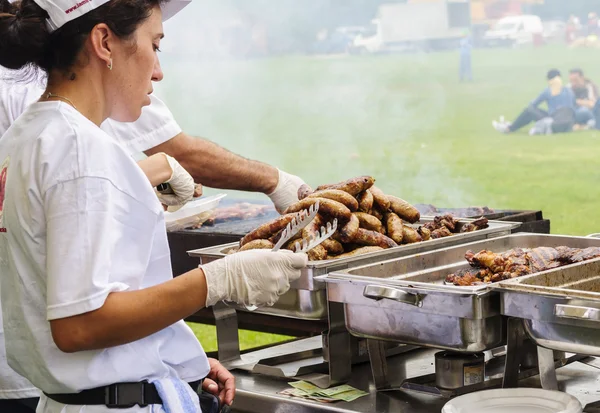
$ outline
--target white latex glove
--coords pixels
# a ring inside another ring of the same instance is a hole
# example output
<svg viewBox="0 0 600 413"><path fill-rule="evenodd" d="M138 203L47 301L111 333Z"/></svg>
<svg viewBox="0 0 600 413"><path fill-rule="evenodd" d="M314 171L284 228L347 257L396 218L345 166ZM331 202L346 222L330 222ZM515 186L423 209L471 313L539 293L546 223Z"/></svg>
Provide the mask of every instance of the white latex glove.
<svg viewBox="0 0 600 413"><path fill-rule="evenodd" d="M295 253L285 250L275 251L258 249L239 252L201 266L206 278L207 288L206 307L211 306L222 300L235 302L247 306L272 306L280 296L290 289L290 283L300 277L301 271L308 263L308 256L303 253Z"/></svg>
<svg viewBox="0 0 600 413"><path fill-rule="evenodd" d="M173 194L162 194L157 191L157 196L162 204L169 206L183 205L188 202L193 198L196 187L192 176L172 157L166 154L160 153L165 156L172 170L172 176L166 181L171 187Z"/></svg>
<svg viewBox="0 0 600 413"><path fill-rule="evenodd" d="M278 169L279 175L279 180L275 190L271 193L267 194L272 201L277 211L281 213L288 207L298 201L298 188L305 183L300 177L290 174Z"/></svg>

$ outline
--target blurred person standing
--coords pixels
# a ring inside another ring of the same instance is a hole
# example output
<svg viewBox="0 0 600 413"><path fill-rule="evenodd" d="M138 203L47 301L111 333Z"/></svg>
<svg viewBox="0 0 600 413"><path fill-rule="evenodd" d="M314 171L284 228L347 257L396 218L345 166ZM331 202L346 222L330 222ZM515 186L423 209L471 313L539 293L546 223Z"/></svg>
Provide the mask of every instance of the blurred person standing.
<svg viewBox="0 0 600 413"><path fill-rule="evenodd" d="M473 82L472 65L472 41L471 36L469 31L465 31L462 38L460 42L460 81L462 82L466 81Z"/></svg>
<svg viewBox="0 0 600 413"><path fill-rule="evenodd" d="M600 30L600 22L598 16L596 12L590 12L588 16L587 29L587 35L590 36L598 37Z"/></svg>
<svg viewBox="0 0 600 413"><path fill-rule="evenodd" d="M579 19L576 15L571 15L567 22L565 34L566 38L565 39L567 44L571 44L578 36L581 29L581 24Z"/></svg>

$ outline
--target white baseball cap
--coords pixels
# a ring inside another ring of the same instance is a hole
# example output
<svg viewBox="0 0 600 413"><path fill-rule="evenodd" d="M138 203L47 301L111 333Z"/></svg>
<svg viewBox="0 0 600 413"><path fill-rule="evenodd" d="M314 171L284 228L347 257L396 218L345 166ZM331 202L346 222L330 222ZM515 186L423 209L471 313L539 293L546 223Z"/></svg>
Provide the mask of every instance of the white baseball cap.
<svg viewBox="0 0 600 413"><path fill-rule="evenodd" d="M111 0L33 0L37 4L49 14L49 19L47 19L47 25L50 32L54 31L61 27L65 24L97 8ZM191 0L171 0L163 3L161 7L162 11L162 21L164 22L176 14L191 2ZM12 2L18 0L8 0Z"/></svg>

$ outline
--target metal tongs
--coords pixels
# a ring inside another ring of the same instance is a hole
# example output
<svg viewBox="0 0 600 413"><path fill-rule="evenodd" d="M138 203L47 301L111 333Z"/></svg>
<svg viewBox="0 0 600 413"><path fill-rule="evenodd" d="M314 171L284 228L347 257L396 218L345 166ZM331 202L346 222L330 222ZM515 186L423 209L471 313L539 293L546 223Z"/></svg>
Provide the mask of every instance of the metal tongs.
<svg viewBox="0 0 600 413"><path fill-rule="evenodd" d="M307 210L301 210L296 217L294 217L282 231L281 236L279 240L271 251L277 251L311 222L312 222L318 213L319 205L318 201ZM313 234L307 239L303 239L301 245L299 241L295 243L295 252L306 252L315 247L330 237L337 230L337 219L334 220L332 225L329 221L326 228L322 226L319 236ZM253 311L257 309L257 306L246 306L246 310Z"/></svg>
<svg viewBox="0 0 600 413"><path fill-rule="evenodd" d="M300 231L308 225L316 216L318 212L319 206L318 200L315 204L311 205L308 210L301 210L292 220L282 231L281 236L279 240L275 245L272 251L277 251Z"/></svg>
<svg viewBox="0 0 600 413"><path fill-rule="evenodd" d="M337 218L334 218L333 223L328 222L325 227L321 225L320 231L315 234L311 234L308 239L302 239L302 244L298 241L295 242L295 253L303 252L307 252L320 244L324 241L329 238L334 234L337 229Z"/></svg>

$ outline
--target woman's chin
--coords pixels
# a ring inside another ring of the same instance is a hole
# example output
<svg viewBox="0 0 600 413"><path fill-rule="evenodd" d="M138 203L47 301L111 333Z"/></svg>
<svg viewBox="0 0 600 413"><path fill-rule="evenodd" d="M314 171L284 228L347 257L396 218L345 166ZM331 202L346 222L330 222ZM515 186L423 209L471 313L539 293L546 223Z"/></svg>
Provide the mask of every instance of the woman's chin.
<svg viewBox="0 0 600 413"><path fill-rule="evenodd" d="M133 122L137 121L140 117L142 113L142 107L132 108L126 112L122 112L110 115L110 119L115 121L125 123ZM147 106L149 105L142 105Z"/></svg>

